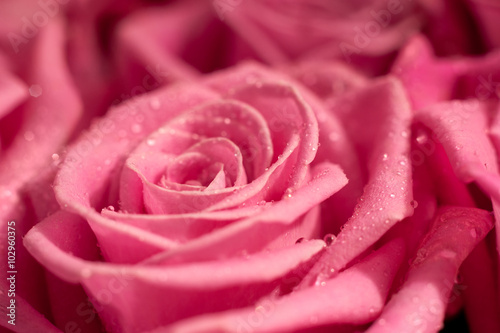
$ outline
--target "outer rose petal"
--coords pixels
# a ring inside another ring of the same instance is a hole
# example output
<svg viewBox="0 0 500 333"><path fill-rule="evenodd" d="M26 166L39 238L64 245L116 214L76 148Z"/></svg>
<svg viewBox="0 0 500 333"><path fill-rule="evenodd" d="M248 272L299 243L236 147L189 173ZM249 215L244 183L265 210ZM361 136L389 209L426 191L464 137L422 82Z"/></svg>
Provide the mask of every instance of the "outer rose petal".
<svg viewBox="0 0 500 333"><path fill-rule="evenodd" d="M424 240L418 253L412 264L405 283L400 291L389 302L381 316L367 332L372 333L381 332L385 333L396 332L435 332L441 328L447 304L459 266L472 250L486 235L491 229L493 225L491 218L487 212L478 209L466 208L444 208L436 217L433 228Z"/></svg>
<svg viewBox="0 0 500 333"><path fill-rule="evenodd" d="M118 27L117 38L117 61L129 91L136 86L148 88L153 85L164 85L178 80L183 81L191 81L198 77L199 73L194 67L181 59L181 55L190 43L196 43L196 34L201 34L213 17L209 9L209 4L192 1L178 1L167 6L144 9L125 18ZM197 49L196 53L202 54L206 59L206 52L201 52Z"/></svg>
<svg viewBox="0 0 500 333"><path fill-rule="evenodd" d="M333 109L345 117L346 126L353 135L353 139L360 155L365 156L369 171L369 179L359 203L352 217L345 225L335 240L302 283L301 287L306 287L315 283L317 278L323 280L336 273L357 256L367 249L395 224L413 213L413 209L410 204L412 200L411 185L411 166L408 158L409 148L409 127L411 118L410 109L403 90L399 82L391 77L381 80L369 87L338 101ZM359 122L360 116L373 126L367 129L364 124ZM369 114L366 109L368 105L374 107Z"/></svg>
<svg viewBox="0 0 500 333"><path fill-rule="evenodd" d="M500 79L500 52L496 51L479 58L453 58L447 59L435 58L432 49L427 40L420 36L415 36L403 50L393 66L391 72L400 77L408 92L410 99L415 110L430 106L434 103L454 99L479 98L480 100L495 99L499 93L495 90L496 84Z"/></svg>
<svg viewBox="0 0 500 333"><path fill-rule="evenodd" d="M57 213L36 226L27 234L24 241L26 246L36 258L42 262L49 270L66 281L82 283L90 295L110 331L119 329L125 332L137 332L163 325L189 316L212 311L219 311L251 304L280 285L282 279L301 265L305 265L325 247L323 241L310 241L272 252L220 261L182 265L171 267L166 266L116 265L98 262L90 262L66 253L70 249L77 249L82 254L89 253L84 248L92 244L81 244L78 240L78 224L74 217L66 213ZM138 297L148 301L144 303L134 302ZM143 320L146 315L148 320Z"/></svg>
<svg viewBox="0 0 500 333"><path fill-rule="evenodd" d="M447 100L451 98L453 93L452 89L458 75L462 72L463 68L461 61L453 60L438 61L434 59L434 55L430 44L426 38L420 35L417 35L411 39L405 47L401 50L399 55L392 67L391 72L399 77L405 86L411 102L413 109L417 110L438 101Z"/></svg>
<svg viewBox="0 0 500 333"><path fill-rule="evenodd" d="M374 319L382 310L393 279L402 261L404 254L404 245L401 239L389 243L367 257L357 264L341 273L332 279L318 286L296 292L278 299L271 298L260 301L254 307L245 309L204 316L183 321L171 327L157 329L150 333L185 332L288 332L311 328L317 326L337 324L362 324L367 323Z"/></svg>
<svg viewBox="0 0 500 333"><path fill-rule="evenodd" d="M64 45L63 26L61 21L56 20L45 28L34 42L33 57L33 67L29 79L39 85L42 89L42 95L36 98L31 96L22 109L15 112L23 112L23 121L17 135L6 152L2 152L2 159L0 165L0 184L4 185L8 184L13 188L17 188L37 173L49 160L51 155L60 149L61 145L65 144L80 117L81 109L81 102L77 94L67 68L64 65Z"/></svg>
<svg viewBox="0 0 500 333"><path fill-rule="evenodd" d="M408 34L416 30L420 23L418 18L412 10L416 6L412 4L400 6L383 29L372 43L372 38L355 43L356 29L373 20L369 10L386 10L388 4L383 1L372 1L367 5L361 2L351 3L324 1L284 1L259 1L243 2L233 10L223 14L224 18L233 29L247 42L264 61L276 65L296 59L344 59L349 62L353 61L373 72L379 72L389 60L387 56L396 50L404 41ZM352 44L358 45L362 43L364 47L358 48ZM351 57L353 53L357 54Z"/></svg>
<svg viewBox="0 0 500 333"><path fill-rule="evenodd" d="M42 89L42 95L38 97L31 97L22 105L9 115L22 120L19 128L7 118L0 121L2 127L1 131L11 132L13 139L6 151L1 152L0 163L0 217L2 221L16 221L16 252L18 277L16 283L20 303L17 308L18 320L30 317L35 310L47 314L45 294L38 291L43 288L42 269L19 243L25 232L31 228L35 221L25 216L25 205L16 192L38 173L51 161L51 155L59 150L69 138L81 114L81 104L68 70L64 64L64 46L63 23L58 19L53 19L32 42L27 79L34 83L39 84ZM7 256L7 246L2 246L0 252L3 258ZM6 291L7 280L2 278L0 289ZM8 239L6 226L0 233L4 240ZM2 298L1 307L5 309L7 298ZM5 260L1 265L4 272L8 271Z"/></svg>

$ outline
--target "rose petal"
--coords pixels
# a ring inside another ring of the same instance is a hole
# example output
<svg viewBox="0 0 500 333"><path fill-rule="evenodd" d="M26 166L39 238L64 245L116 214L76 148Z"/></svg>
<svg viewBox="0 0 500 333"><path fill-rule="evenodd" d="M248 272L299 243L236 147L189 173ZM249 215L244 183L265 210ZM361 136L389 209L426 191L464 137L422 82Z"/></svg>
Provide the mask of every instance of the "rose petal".
<svg viewBox="0 0 500 333"><path fill-rule="evenodd" d="M325 164L317 167L313 179L295 192L290 198L279 201L262 211L262 213L239 221L219 230L196 239L175 249L154 256L143 262L150 264L159 264L174 263L212 260L236 255L242 251L246 253L253 253L264 249L279 236L283 237L280 246L285 246L286 243L291 244L301 237L311 237L317 230L308 225L301 224L299 217L340 189L347 183L347 179L338 166ZM288 239L281 234L288 231Z"/></svg>
<svg viewBox="0 0 500 333"><path fill-rule="evenodd" d="M323 228L328 232L337 231L339 226L343 224L352 213L356 200L362 192L363 181L361 173L359 160L342 124L335 114L329 111L325 105L299 83L291 78L270 70L256 63L248 62L236 67L231 71L223 71L216 73L205 79L205 84L215 90L222 93L234 91L238 87L249 85L261 86L262 82L270 79L285 82L294 86L313 111L318 121L319 137L319 143L332 142L332 144L323 144L319 146L313 164L319 164L323 162L329 162L340 165L350 180L346 187L325 202L323 212L325 221L333 221ZM270 119L273 126L278 131L286 126L293 118L286 112L278 110L278 114ZM335 211L327 208L332 206L336 206Z"/></svg>
<svg viewBox="0 0 500 333"><path fill-rule="evenodd" d="M198 212L182 214L155 215L132 214L115 212L108 210L103 210L102 214L108 218L116 221L121 224L129 224L141 229L149 231L154 234L162 236L172 240L184 243L189 240L196 238L225 226L233 222L250 216L259 214L271 204L268 204L237 208L225 211L203 212Z"/></svg>
<svg viewBox="0 0 500 333"><path fill-rule="evenodd" d="M201 316L186 320L167 328L160 328L151 332L157 333L164 332L233 332L240 331L263 332L285 332L311 328L317 326L345 323L352 324L362 324L372 321L382 310L392 281L402 261L404 250L404 243L400 240L391 242L367 257L357 264L341 273L334 278L318 286L296 292L278 299L264 299L251 308ZM296 306L302 304L307 306Z"/></svg>
<svg viewBox="0 0 500 333"><path fill-rule="evenodd" d="M23 101L28 95L28 87L18 78L12 74L0 67L0 100L2 100L2 103L0 107L0 120L9 113Z"/></svg>
<svg viewBox="0 0 500 333"><path fill-rule="evenodd" d="M339 62L313 61L306 61L296 64L287 66L284 70L299 81L319 97L324 100L330 99L341 95L353 89L360 88L367 84L367 78L356 70L343 63Z"/></svg>
<svg viewBox="0 0 500 333"><path fill-rule="evenodd" d="M216 202L220 201L232 193L218 189L212 190L208 187L203 191L180 191L176 189L163 188L148 181L143 178L144 188L144 201L147 212L151 214L188 213L186 209L202 210ZM204 140L190 147L181 157L193 152L201 153L206 159L205 164L219 163L226 170L222 175L227 175L235 182L235 186L243 186L246 182L246 176L242 161L242 155L237 146L229 140L222 138L213 138ZM174 160L171 166L167 166L167 177L173 176L176 160ZM188 166L185 160L181 166L183 173L187 170ZM208 169L207 165L197 172ZM222 188L227 189L232 186Z"/></svg>
<svg viewBox="0 0 500 333"><path fill-rule="evenodd" d="M200 106L193 110L188 111L159 129L135 149L134 153L127 161L122 176L120 197L123 203L122 208L132 212L142 212L143 201L135 194L142 192L140 178L145 178L154 184L158 180L172 157L181 154L195 144L206 138L216 138L225 137L232 141L240 148L246 173L246 178L251 181L262 175L258 183L249 185L253 189L252 196L259 192L272 174L286 159L275 165L263 175L266 170L270 166L274 152L269 131L265 121L258 110L240 102L232 100L219 100ZM210 199L205 194L203 200L197 207L190 207L188 201L184 202L186 207L180 208L182 212L191 212L215 203L231 193L232 189L228 189L220 192L216 199ZM144 157L154 157L157 163L148 162L149 158ZM263 200L266 195L262 190L262 195L259 201ZM153 151L160 153L151 155ZM161 157L165 154L169 156Z"/></svg>
<svg viewBox="0 0 500 333"><path fill-rule="evenodd" d="M491 0L468 0L469 7L476 17L476 22L480 27L481 32L481 36L486 39L487 45L492 49L498 48L500 45L500 38L496 32L499 30L498 21L498 15L500 11L500 6L497 1Z"/></svg>
<svg viewBox="0 0 500 333"><path fill-rule="evenodd" d="M77 94L68 70L64 65L64 46L63 23L59 20L54 20L41 32L34 44L34 52L29 80L37 84L31 87L32 91L41 88L41 95L37 97L32 97L23 105L23 109L15 112L22 112L23 121L7 151L2 152L2 160L0 164L0 184L8 185L13 188L17 188L35 175L49 160L51 155L58 150L69 138L81 114L81 102ZM10 127L7 132L12 131L12 124L4 124Z"/></svg>
<svg viewBox="0 0 500 333"><path fill-rule="evenodd" d="M453 86L458 75L463 72L463 65L461 61L447 59L443 61L435 60L432 48L428 40L424 37L420 35L415 35L401 51L392 68L391 72L399 77L405 86L414 110L418 110L435 102L447 100L451 98L453 93Z"/></svg>
<svg viewBox="0 0 500 333"><path fill-rule="evenodd" d="M448 301L459 266L476 245L480 242L491 229L493 225L491 218L487 212L472 208L452 208L443 208L436 217L433 228L423 242L417 255L413 262L403 287L389 302L381 316L367 332L373 333L378 332L413 332L418 329L422 332L435 332L442 328L446 306Z"/></svg>
<svg viewBox="0 0 500 333"><path fill-rule="evenodd" d="M360 156L366 156L364 163L368 164L370 178L354 214L341 231L335 240L301 284L304 288L315 283L318 278L322 280L336 273L375 242L388 230L395 224L413 213L411 185L411 166L408 157L409 151L410 109L403 90L398 81L392 78L386 78L357 93L338 101L336 105L336 111L344 115L346 124L350 133L355 133L354 141ZM360 116L373 126L367 128L364 124L359 122ZM374 106L370 113L365 112L367 104Z"/></svg>
<svg viewBox="0 0 500 333"><path fill-rule="evenodd" d="M286 150L289 138L295 133L299 133L301 140L299 148L297 151L296 163L300 165L309 165L316 155L318 144L318 124L313 112L309 105L305 102L297 89L293 86L283 83L271 83L261 82L253 86L242 87L230 93L231 96L252 106L259 110L270 126L271 135L275 151L282 152ZM292 172L289 186L292 190L301 183L305 176L306 168L297 166ZM277 124L283 114L286 118L287 122L286 126Z"/></svg>
<svg viewBox="0 0 500 333"><path fill-rule="evenodd" d="M9 311L6 307L13 298L7 298L7 293L0 293L0 304L2 304L2 309L1 313L4 319L0 325L11 332L13 332L9 330L14 329L14 332L37 332L58 333L62 332L56 327L46 318L21 296L16 295L15 300L16 301L15 305L16 309L15 316L15 325L8 324L7 321L11 319L8 315Z"/></svg>
<svg viewBox="0 0 500 333"><path fill-rule="evenodd" d="M85 261L77 257L69 255L63 248L78 246L73 239L68 245L60 236L54 237L54 233L65 223L73 224L67 219L61 224L60 216L49 218L31 230L24 240L26 246L35 257L42 262L52 272L65 280L82 283L90 294L95 306L102 309L100 314L107 324L109 329L117 329L113 322L126 331L140 331L167 324L180 318L211 311L218 311L234 307L246 306L279 286L283 277L298 266L306 264L315 255L325 247L322 241L306 242L280 250L244 258L236 258L229 261L216 261L203 264L198 263L173 267L155 267L114 265ZM129 301L140 296L148 300L147 305ZM149 321L142 320L146 314ZM201 301L209 298L210 302ZM191 304L199 304L194 308ZM221 293L226 296L220 298Z"/></svg>
<svg viewBox="0 0 500 333"><path fill-rule="evenodd" d="M478 244L461 266L460 273L463 278L463 285L468 287L463 294L465 303L464 307L468 325L472 332L493 332L500 331L500 320L496 314L500 312L500 308L498 294L492 291L497 290L497 282L495 279L496 274L495 267L495 252L488 249L486 239Z"/></svg>
<svg viewBox="0 0 500 333"><path fill-rule="evenodd" d="M500 201L500 194L497 187L500 183L496 153L492 143L486 134L489 127L488 110L489 104L476 101L452 102L439 104L422 110L417 114L417 119L433 130L439 140L442 144L449 158L455 174L464 182L476 181L494 200L495 215L499 212L497 205ZM497 228L497 236L500 237L499 228Z"/></svg>
<svg viewBox="0 0 500 333"><path fill-rule="evenodd" d="M146 98L138 98L134 110L125 104L112 110L107 117L99 121L96 126L101 129L98 144L94 144L83 135L69 149L68 154L55 181L54 191L60 204L88 220L99 241L102 250L108 260L131 262L141 260L156 252L171 248L175 243L163 238L126 225L122 225L102 217L92 207L106 204L103 200L103 193L116 181L111 176L120 165L122 160L141 139L145 133L150 133L160 124L165 122L193 106L214 98L214 94L194 85L182 85L153 92ZM169 105L169 112L162 112L151 106L152 101L159 103L160 108L165 105ZM143 116L143 122L139 124L136 119L136 112Z"/></svg>
<svg viewBox="0 0 500 333"><path fill-rule="evenodd" d="M202 57L202 61L212 60L207 56L207 52L200 52L199 48L204 41L199 39L196 35L202 35L207 41L215 30L206 28L214 18L209 9L209 4L203 4L192 1L182 1L163 6L158 6L137 11L124 19L118 26L116 48L118 49L116 63L118 63L124 79L126 92L136 87L152 88L178 81L191 81L199 76L199 72L194 67L195 63L189 64L184 54L191 43L196 43L198 47L196 55Z"/></svg>

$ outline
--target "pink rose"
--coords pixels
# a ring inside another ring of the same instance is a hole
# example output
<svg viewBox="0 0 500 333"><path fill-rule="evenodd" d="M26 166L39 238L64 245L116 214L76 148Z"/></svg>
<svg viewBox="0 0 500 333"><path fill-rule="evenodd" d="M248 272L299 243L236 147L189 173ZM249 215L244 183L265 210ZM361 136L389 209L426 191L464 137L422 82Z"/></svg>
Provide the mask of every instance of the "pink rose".
<svg viewBox="0 0 500 333"><path fill-rule="evenodd" d="M113 109L94 126L102 129L102 137L93 143L85 134L70 147L56 179L54 188L58 202L65 211L57 212L31 230L24 241L31 254L60 279L83 285L106 327L111 331L140 331L154 329L194 315L250 305L274 289L292 288L297 281L287 282L284 278L293 276L294 270L305 269L324 248L324 241L312 241L294 245L298 239L313 239L321 236L320 203L348 183L341 169L327 161L334 159L340 160L343 155L327 157L338 150L326 145L318 146L325 139L317 133L323 128L339 125L313 96L275 74L255 65L245 65L208 76L196 85L179 85L159 90L137 100L133 108L126 104ZM85 298L74 298L67 312L58 308L56 322L59 327L94 324L95 314L85 315L92 307ZM106 264L102 266L92 239L96 239ZM277 271L255 274L251 272L272 266ZM148 306L131 301L146 296ZM175 305L166 317L163 309ZM214 284L201 293L199 287ZM145 313L155 319L143 321ZM151 274L165 277L151 280ZM129 302L130 308L118 306ZM185 297L191 300L182 307ZM323 157L315 158L319 149ZM205 278L218 271L211 280ZM66 297L56 293L50 297ZM104 292L104 286L114 287Z"/></svg>
<svg viewBox="0 0 500 333"><path fill-rule="evenodd" d="M500 332L498 264L500 177L498 162L500 147L500 55L496 36L497 6L490 1L394 1L344 2L287 0L146 1L28 0L0 4L0 75L0 218L8 224L2 230L3 281L0 285L1 327L17 332L396 332L446 332L459 319L473 332Z"/></svg>

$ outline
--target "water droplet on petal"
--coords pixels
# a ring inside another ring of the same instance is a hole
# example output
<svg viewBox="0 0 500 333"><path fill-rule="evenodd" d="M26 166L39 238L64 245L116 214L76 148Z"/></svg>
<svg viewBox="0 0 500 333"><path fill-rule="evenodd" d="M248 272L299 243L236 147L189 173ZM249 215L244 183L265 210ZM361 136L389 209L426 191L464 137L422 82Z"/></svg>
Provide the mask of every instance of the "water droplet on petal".
<svg viewBox="0 0 500 333"><path fill-rule="evenodd" d="M391 193L390 196L391 198L395 198L397 196L395 194Z"/></svg>
<svg viewBox="0 0 500 333"><path fill-rule="evenodd" d="M29 88L29 92L31 96L36 98L42 95L42 89L40 85L36 84L34 84Z"/></svg>
<svg viewBox="0 0 500 333"><path fill-rule="evenodd" d="M335 236L332 234L328 234L324 236L324 239L323 239L327 246L331 245L335 239Z"/></svg>
<svg viewBox="0 0 500 333"><path fill-rule="evenodd" d="M440 255L445 258L450 259L452 259L456 257L457 255L454 251L448 250L445 250L441 251Z"/></svg>
<svg viewBox="0 0 500 333"><path fill-rule="evenodd" d="M158 110L159 109L161 105L160 100L156 98L152 98L150 101L150 107L155 110Z"/></svg>
<svg viewBox="0 0 500 333"><path fill-rule="evenodd" d="M438 300L431 300L429 307L429 312L432 314L439 314L440 311L439 310L441 307L441 302Z"/></svg>
<svg viewBox="0 0 500 333"><path fill-rule="evenodd" d="M151 138L146 141L147 145L152 146L154 146L156 144L156 140Z"/></svg>
<svg viewBox="0 0 500 333"><path fill-rule="evenodd" d="M415 210L418 206L418 202L416 200L412 200L410 203L410 206L414 208Z"/></svg>
<svg viewBox="0 0 500 333"><path fill-rule="evenodd" d="M111 205L106 208L111 211L115 211L115 210L114 206Z"/></svg>
<svg viewBox="0 0 500 333"><path fill-rule="evenodd" d="M52 160L54 161L58 161L60 157L59 155L55 153L56 154L52 154Z"/></svg>
<svg viewBox="0 0 500 333"><path fill-rule="evenodd" d="M383 156L382 160L385 161L388 159L388 154L383 154Z"/></svg>
<svg viewBox="0 0 500 333"><path fill-rule="evenodd" d="M423 144L427 142L428 140L428 136L424 133L417 136L416 140L419 144Z"/></svg>
<svg viewBox="0 0 500 333"><path fill-rule="evenodd" d="M305 238L304 237L300 237L302 238L298 238L295 243L295 244L299 244L303 242L304 242Z"/></svg>

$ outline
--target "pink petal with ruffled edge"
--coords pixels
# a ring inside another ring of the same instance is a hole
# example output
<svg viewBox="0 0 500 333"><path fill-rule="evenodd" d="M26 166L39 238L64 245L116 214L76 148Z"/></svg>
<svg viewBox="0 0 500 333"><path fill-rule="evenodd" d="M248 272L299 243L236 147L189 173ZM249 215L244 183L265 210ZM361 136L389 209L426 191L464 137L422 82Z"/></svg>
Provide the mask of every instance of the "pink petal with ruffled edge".
<svg viewBox="0 0 500 333"><path fill-rule="evenodd" d="M464 182L468 183L474 181L493 199L495 215L498 219L500 199L500 193L497 188L500 184L496 152L487 134L489 126L488 111L489 104L476 101L455 101L451 102L438 104L420 111L417 115L417 119L433 130L446 152L456 175ZM497 232L497 238L500 237L500 228L496 228Z"/></svg>
<svg viewBox="0 0 500 333"><path fill-rule="evenodd" d="M488 105L475 101L454 101L437 104L419 111L415 118L420 121L428 127L436 134L437 138L444 148L450 160L452 166L457 176L464 182L469 182L474 179L474 175L485 172L498 173L498 168L495 150L487 134L489 126L488 111Z"/></svg>
<svg viewBox="0 0 500 333"><path fill-rule="evenodd" d="M365 324L374 319L382 310L393 279L402 261L404 253L404 244L401 240L390 242L352 267L341 273L334 278L318 286L296 292L281 298L266 298L256 303L254 307L210 315L206 315L186 320L172 326L155 330L150 333L171 332L234 332L238 331L259 332L285 332L325 325L340 324Z"/></svg>
<svg viewBox="0 0 500 333"><path fill-rule="evenodd" d="M263 210L261 214L244 219L201 237L169 251L154 256L143 262L149 264L163 264L170 263L175 264L189 262L204 261L230 257L244 253L253 253L268 248L271 243L276 247L292 244L300 237L306 238L317 237L319 224L313 220L308 223L303 222L300 217L344 186L347 182L345 176L338 166L326 164L314 167L312 180L300 188L289 198L277 202ZM272 242L279 238L278 244Z"/></svg>
<svg viewBox="0 0 500 333"><path fill-rule="evenodd" d="M390 71L400 78L407 89L412 105L415 110L430 106L435 103L453 99L461 99L474 98L482 100L494 99L499 95L495 88L495 84L500 78L500 51L492 52L482 57L458 58L436 58L428 41L423 36L415 36L404 48Z"/></svg>
<svg viewBox="0 0 500 333"><path fill-rule="evenodd" d="M408 156L410 147L409 143L411 115L409 105L401 85L397 80L389 77L380 80L369 87L337 101L334 110L345 118L345 124L361 156L366 156L369 172L369 181L352 216L338 235L336 239L301 284L302 289L311 285L319 279L322 281L335 274L357 256L374 244L383 234L398 222L413 213L411 168ZM367 106L372 106L371 110L367 113ZM359 122L360 118L365 119L364 123ZM372 124L368 128L365 124Z"/></svg>
<svg viewBox="0 0 500 333"><path fill-rule="evenodd" d="M433 130L437 137L444 147L455 173L459 179L466 183L474 181L491 197L497 225L496 232L497 239L500 239L500 233L498 225L500 210L500 177L498 173L498 165L496 152L486 130L490 127L489 114L490 103L471 101L455 102L442 103L422 110L417 115L417 119ZM485 297L484 302L489 302L492 308L498 307L497 301ZM477 322L477 312L468 310L467 314L473 317ZM494 122L492 128L492 139L495 144L495 135L496 123ZM487 256L481 259L488 261ZM468 297L473 301L474 297Z"/></svg>
<svg viewBox="0 0 500 333"><path fill-rule="evenodd" d="M240 102L232 100L218 100L187 111L160 128L134 150L133 154L127 161L122 175L121 188L137 187L134 192L127 190L121 190L121 199L126 205L121 208L128 210L133 207L132 212L141 212L142 200L135 194L142 192L136 178L141 178L148 200L155 200L160 203L171 201L166 199L165 195L178 196L181 205L171 205L171 211L163 210L155 210L156 213L186 213L203 209L214 204L230 195L237 198L240 203L258 195L253 201L257 202L266 199L268 195L264 187L267 186L281 195L283 191L272 185L269 180L274 173L283 172L280 165L286 162L298 140L297 136L288 138L291 152L286 151L281 160L271 165L274 149L266 122L258 110ZM220 140L228 139L238 146L246 174L245 177L253 181L244 187L247 197L239 194L232 195L234 191L245 184L228 187L217 192L211 192L189 191L181 192L174 189L163 189L154 185L169 166L168 160L177 155L181 156L190 147L197 144L209 138ZM166 163L149 163L146 157L158 155L158 161L165 155L163 159ZM163 198L157 198L158 194Z"/></svg>
<svg viewBox="0 0 500 333"><path fill-rule="evenodd" d="M341 227L352 214L357 200L361 196L364 185L366 181L362 173L358 157L353 146L336 114L329 111L330 105L334 105L337 98L352 90L364 87L368 81L363 76L344 64L334 63L315 62L303 62L287 67L286 71L295 77L304 85L322 98L321 102L305 89L303 91L304 99L310 104L318 119L318 125L320 132L320 146L313 164L328 161L338 164L342 167L349 180L349 184L322 204L322 219L327 222L323 227L325 233L338 233ZM334 210L329 207L336 207Z"/></svg>
<svg viewBox="0 0 500 333"><path fill-rule="evenodd" d="M236 307L248 306L280 285L282 279L295 269L307 264L314 256L324 248L324 241L310 241L271 252L223 261L190 264L173 267L158 267L115 265L97 262L90 262L69 254L68 250L76 248L82 253L81 245L88 246L92 244L80 244L77 239L78 230L67 226L79 226L74 223L75 216L64 213L55 214L36 226L26 235L24 242L29 251L52 272L64 280L75 283L80 282L86 289L109 329L116 329L120 328L126 332L137 332L167 324L182 318L212 311L221 311ZM145 303L129 301L139 297L144 299ZM113 323L120 325L112 327ZM143 320L146 315L148 320Z"/></svg>
<svg viewBox="0 0 500 333"><path fill-rule="evenodd" d="M405 283L400 291L389 302L381 316L367 332L373 333L378 332L423 332L435 332L441 328L444 319L445 311L459 266L472 250L486 235L491 229L493 225L490 215L484 211L472 208L456 208L445 208L437 215L432 229L424 240L411 266Z"/></svg>
<svg viewBox="0 0 500 333"><path fill-rule="evenodd" d="M454 84L458 76L463 72L464 68L461 60L446 60L442 61L434 59L432 47L426 38L419 34L411 39L405 47L401 50L399 55L392 67L391 72L400 78L408 93L413 109L417 110L439 101L448 100L452 97L453 93Z"/></svg>
<svg viewBox="0 0 500 333"><path fill-rule="evenodd" d="M169 239L183 243L194 238L196 238L225 226L235 221L246 218L250 216L260 214L263 210L268 208L271 203L265 203L263 204L224 211L206 212L196 212L188 214L150 215L124 213L107 210L103 210L102 214L107 218L114 220L122 224L129 224L141 229L149 231L154 234L161 235Z"/></svg>

